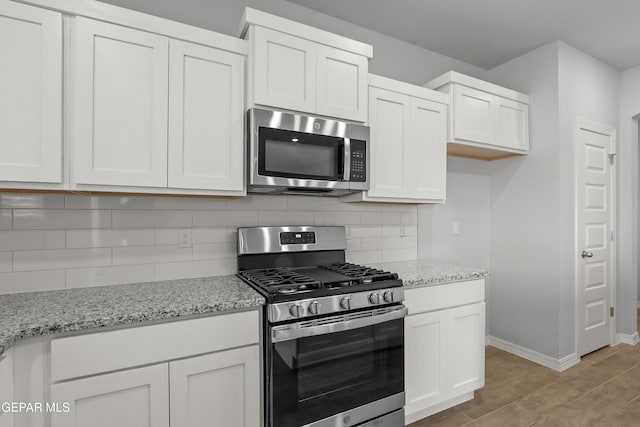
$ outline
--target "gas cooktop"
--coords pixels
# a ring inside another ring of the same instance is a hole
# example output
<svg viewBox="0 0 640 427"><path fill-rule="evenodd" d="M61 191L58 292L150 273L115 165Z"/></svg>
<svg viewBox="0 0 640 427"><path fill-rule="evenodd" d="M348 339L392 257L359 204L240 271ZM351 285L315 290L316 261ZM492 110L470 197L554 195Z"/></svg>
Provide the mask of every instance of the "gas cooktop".
<svg viewBox="0 0 640 427"><path fill-rule="evenodd" d="M280 267L240 271L239 276L265 296L271 302L286 301L314 297L402 286L402 282L398 278L397 274L365 266L348 263L333 263L328 265L310 266L294 268Z"/></svg>

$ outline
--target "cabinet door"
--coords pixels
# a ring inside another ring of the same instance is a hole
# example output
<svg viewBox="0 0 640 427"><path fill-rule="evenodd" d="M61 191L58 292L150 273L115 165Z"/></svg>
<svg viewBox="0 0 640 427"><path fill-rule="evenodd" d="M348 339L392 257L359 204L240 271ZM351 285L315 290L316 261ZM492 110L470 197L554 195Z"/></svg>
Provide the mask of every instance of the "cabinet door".
<svg viewBox="0 0 640 427"><path fill-rule="evenodd" d="M437 311L427 313L412 315L405 318L405 377L406 413L410 414L432 406L448 398L446 378L447 370L446 350L447 346L447 332L445 311Z"/></svg>
<svg viewBox="0 0 640 427"><path fill-rule="evenodd" d="M61 405L65 402L70 402L70 411L51 414L51 427L64 427L72 425L78 427L169 427L168 373L166 364L151 366L81 379L53 385L51 387L51 400Z"/></svg>
<svg viewBox="0 0 640 427"><path fill-rule="evenodd" d="M0 55L1 59L0 75L0 181L56 183L62 183L62 17L60 13L2 0L0 4Z"/></svg>
<svg viewBox="0 0 640 427"><path fill-rule="evenodd" d="M244 79L244 60L243 56L200 45L174 40L170 41L169 109L169 165L168 187L180 188L243 191L244 163L243 159Z"/></svg>
<svg viewBox="0 0 640 427"><path fill-rule="evenodd" d="M370 87L369 92L369 116L371 157L370 176L370 189L368 193L370 197L404 197L408 194L405 168L412 168L406 164L407 159L406 155L408 148L411 131L409 125L411 102L411 97L399 93L374 87ZM415 164L413 160L411 164Z"/></svg>
<svg viewBox="0 0 640 427"><path fill-rule="evenodd" d="M362 122L367 121L367 87L368 61L366 57L323 45L317 45L317 65L316 110L317 114Z"/></svg>
<svg viewBox="0 0 640 427"><path fill-rule="evenodd" d="M454 118L453 117L454 138L473 142L494 144L494 106L495 104L494 95L481 91L463 86L455 85L454 88L453 110Z"/></svg>
<svg viewBox="0 0 640 427"><path fill-rule="evenodd" d="M446 105L419 98L411 98L411 134L405 155L405 163L412 166L405 168L405 180L409 185L411 196L417 199L442 200L446 199L446 167L447 109Z"/></svg>
<svg viewBox="0 0 640 427"><path fill-rule="evenodd" d="M81 184L116 185L167 187L167 115L168 93L168 38L157 35L84 18L75 18L72 47L74 80L73 131L73 182Z"/></svg>
<svg viewBox="0 0 640 427"><path fill-rule="evenodd" d="M170 363L170 377L171 425L185 427L207 427L213 425L241 427L260 427L259 345L252 346L176 361Z"/></svg>
<svg viewBox="0 0 640 427"><path fill-rule="evenodd" d="M14 373L12 360L13 352L13 348L9 348L4 354L0 356L0 404L4 402L14 402L13 388L14 384L13 385ZM0 427L13 427L13 413L0 411Z"/></svg>
<svg viewBox="0 0 640 427"><path fill-rule="evenodd" d="M496 137L495 144L501 146L508 148L527 151L529 150L528 129L528 105L522 103L496 96L495 99L495 127Z"/></svg>
<svg viewBox="0 0 640 427"><path fill-rule="evenodd" d="M315 111L316 69L316 44L300 38L257 26L254 29L254 100L256 104L312 113Z"/></svg>
<svg viewBox="0 0 640 427"><path fill-rule="evenodd" d="M480 302L447 310L449 343L448 354L448 368L447 373L449 386L452 391L452 395L457 396L475 390L484 386L485 338L485 302Z"/></svg>

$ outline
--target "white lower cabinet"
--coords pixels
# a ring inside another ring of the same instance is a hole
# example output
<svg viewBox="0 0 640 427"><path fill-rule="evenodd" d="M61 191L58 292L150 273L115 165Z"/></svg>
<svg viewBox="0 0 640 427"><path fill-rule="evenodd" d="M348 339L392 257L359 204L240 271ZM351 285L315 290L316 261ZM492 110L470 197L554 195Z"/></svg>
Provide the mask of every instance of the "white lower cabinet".
<svg viewBox="0 0 640 427"><path fill-rule="evenodd" d="M205 427L213 425L243 427L260 427L259 412L255 409L260 407L259 354L259 345L248 347L170 362L170 422L171 426L190 427Z"/></svg>
<svg viewBox="0 0 640 427"><path fill-rule="evenodd" d="M406 303L410 313L405 320L405 384L406 400L405 415L407 424L473 398L473 391L484 386L485 309L484 296L484 280L477 280L406 290Z"/></svg>
<svg viewBox="0 0 640 427"><path fill-rule="evenodd" d="M51 419L51 427L66 427L72 425L78 427L169 427L169 397L168 368L167 363L86 378L53 385L51 389L51 400L60 406L61 412L53 413ZM69 404L69 412L65 413L62 405Z"/></svg>
<svg viewBox="0 0 640 427"><path fill-rule="evenodd" d="M13 366L12 361L13 349L9 349L6 353L0 356L0 405L6 402L11 402L14 400L13 391ZM0 427L13 427L13 414L8 411L4 411L9 408L0 408Z"/></svg>

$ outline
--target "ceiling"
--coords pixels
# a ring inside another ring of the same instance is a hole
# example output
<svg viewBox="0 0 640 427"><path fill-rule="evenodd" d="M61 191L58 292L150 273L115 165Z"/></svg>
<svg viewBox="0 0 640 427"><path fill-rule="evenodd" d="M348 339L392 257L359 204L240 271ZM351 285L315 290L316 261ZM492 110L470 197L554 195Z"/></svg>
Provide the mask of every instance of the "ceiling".
<svg viewBox="0 0 640 427"><path fill-rule="evenodd" d="M361 26L486 69L490 69L542 45L560 39L620 70L640 65L640 0L392 0L289 0L289 1Z"/></svg>

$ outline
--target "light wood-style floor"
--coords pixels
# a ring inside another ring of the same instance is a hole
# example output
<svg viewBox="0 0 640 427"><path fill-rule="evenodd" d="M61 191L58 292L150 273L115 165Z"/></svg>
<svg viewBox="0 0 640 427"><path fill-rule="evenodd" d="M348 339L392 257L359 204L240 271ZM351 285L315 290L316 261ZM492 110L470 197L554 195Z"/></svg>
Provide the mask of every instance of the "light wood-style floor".
<svg viewBox="0 0 640 427"><path fill-rule="evenodd" d="M409 427L451 427L466 426L470 427L485 426L489 427L554 426L640 427L640 344L633 346L621 344L614 347L607 347L583 357L580 363L561 373L552 370L490 346L486 347L486 368L485 387L475 393L474 399L450 409L414 423ZM640 328L640 310L638 323Z"/></svg>

